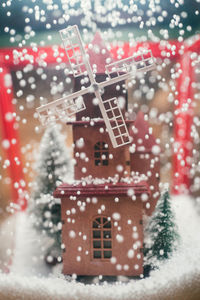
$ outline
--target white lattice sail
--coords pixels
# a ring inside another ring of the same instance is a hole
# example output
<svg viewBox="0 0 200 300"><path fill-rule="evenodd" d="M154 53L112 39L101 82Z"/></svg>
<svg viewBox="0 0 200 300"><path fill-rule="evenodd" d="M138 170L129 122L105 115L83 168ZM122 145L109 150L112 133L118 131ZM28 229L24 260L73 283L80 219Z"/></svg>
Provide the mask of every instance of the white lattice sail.
<svg viewBox="0 0 200 300"><path fill-rule="evenodd" d="M66 52L72 73L76 77L84 75L88 75L91 84L90 86L68 96L57 100L37 108L38 115L40 120L43 125L47 125L55 120L60 119L67 118L85 109L85 104L83 100L83 95L93 92L98 100L99 106L109 135L114 148L122 146L127 144L131 141L125 121L118 103L117 98L113 98L106 100L102 100L101 95L102 92L105 87L127 79L136 75L138 71L146 72L155 68L155 62L153 57L151 51L147 51L144 53L135 55L131 57L106 65L106 72L109 77L108 80L98 83L96 81L86 54L77 25L74 25L60 31L61 38Z"/></svg>
<svg viewBox="0 0 200 300"><path fill-rule="evenodd" d="M149 50L145 52L144 53L135 55L131 57L114 62L110 64L106 65L106 72L110 78L118 77L125 73L126 74L130 76L136 75L137 72L140 71L146 72L155 68L156 64L154 59L150 50Z"/></svg>
<svg viewBox="0 0 200 300"><path fill-rule="evenodd" d="M116 97L110 99L102 101L103 102L104 112L101 113L104 115L104 113L107 120L107 127L109 127L108 133L109 133L112 143L114 148L130 143L130 137L128 132L127 127L125 122L120 108Z"/></svg>
<svg viewBox="0 0 200 300"><path fill-rule="evenodd" d="M73 115L83 110L86 108L82 95L78 95L76 94L79 94L79 92L68 96L64 97L53 102L42 106L36 109L40 121L43 126L45 126L49 124L50 123L54 122L59 119L63 119L68 118ZM80 91L81 94L84 92Z"/></svg>
<svg viewBox="0 0 200 300"><path fill-rule="evenodd" d="M76 26L71 26L66 29L60 30L61 40L62 38L63 43L68 59L71 69L75 78L76 77L86 74L87 70L85 55L86 55L79 32L78 27Z"/></svg>

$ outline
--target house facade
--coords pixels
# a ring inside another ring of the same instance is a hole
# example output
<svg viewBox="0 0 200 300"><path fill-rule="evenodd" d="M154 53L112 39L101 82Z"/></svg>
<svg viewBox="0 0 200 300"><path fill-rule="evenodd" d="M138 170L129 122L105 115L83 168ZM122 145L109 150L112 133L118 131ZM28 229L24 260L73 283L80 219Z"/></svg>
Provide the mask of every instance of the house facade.
<svg viewBox="0 0 200 300"><path fill-rule="evenodd" d="M75 162L74 170L75 174L74 183L63 184L56 189L54 196L61 199L62 219L63 226L62 231L62 239L65 247L63 253L63 274L90 275L102 275L115 276L119 275L136 276L143 274L143 214L151 215L159 196L159 154L155 150L158 146L150 131L142 113L138 114L135 120L131 120L127 113L127 97L123 83L106 88L102 96L105 100L116 97L121 104L123 114L132 140L131 144L117 148L113 148L99 110L92 93L83 97L86 105L86 111L77 113L76 120L67 124L72 126L74 145L73 149ZM109 54L102 50L102 41L96 37L93 43L93 51L89 50L90 64L97 69L96 77L97 81L105 80L102 68L108 58ZM75 91L79 90L84 78L75 79ZM97 53L93 53L98 46L98 60L94 60Z"/></svg>

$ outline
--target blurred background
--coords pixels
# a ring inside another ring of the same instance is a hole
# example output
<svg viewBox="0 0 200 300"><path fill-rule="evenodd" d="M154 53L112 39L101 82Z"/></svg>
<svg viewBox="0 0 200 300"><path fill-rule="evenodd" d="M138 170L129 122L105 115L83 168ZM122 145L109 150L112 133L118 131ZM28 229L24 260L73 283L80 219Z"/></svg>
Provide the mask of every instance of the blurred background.
<svg viewBox="0 0 200 300"><path fill-rule="evenodd" d="M156 43L165 41L178 42L188 41L200 33L200 21L199 16L200 0L142 0L138 1L116 0L112 1L106 0L86 0L82 1L70 0L2 0L0 4L0 50L9 48L18 49L60 45L61 41L58 31L70 25L78 24L85 44L90 43L96 31L100 32L106 44L119 45L128 42L132 45L137 43L150 41ZM29 191L35 178L34 165L39 145L44 129L39 126L39 122L36 118L35 109L43 103L47 103L71 92L73 88L73 82L68 81L64 71L65 64L56 64L36 67L30 64L22 68L16 67L12 69L12 77L14 93L13 104L16 111L16 125L19 131L20 146L22 157L23 170ZM162 151L161 156L161 182L171 184L172 160L172 148L170 139L174 134L173 128L174 102L176 91L176 70L178 61L170 58L157 59L158 66L157 70L136 78L128 90L129 105L136 112L141 109L149 118L149 122L157 139L160 139ZM198 166L200 148L199 143L199 120L200 112L199 108L200 94L199 55L195 57L196 64L193 84L194 94L193 105L195 117L194 132L194 144L192 172L193 184L190 192L200 197L200 180ZM5 150L1 146L0 151L0 221L6 217L8 212L7 206L12 202L11 189L12 184L8 167L6 163L7 158ZM72 143L71 128L62 123L62 131L66 136L66 144L69 148ZM0 136L3 141L1 124ZM0 64L3 57L0 56Z"/></svg>

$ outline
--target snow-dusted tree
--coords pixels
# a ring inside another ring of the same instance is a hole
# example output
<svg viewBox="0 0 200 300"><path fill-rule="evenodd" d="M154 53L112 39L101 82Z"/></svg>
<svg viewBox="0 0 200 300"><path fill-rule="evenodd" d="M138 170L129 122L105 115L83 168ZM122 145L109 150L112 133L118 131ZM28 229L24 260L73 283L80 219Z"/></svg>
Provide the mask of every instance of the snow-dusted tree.
<svg viewBox="0 0 200 300"><path fill-rule="evenodd" d="M52 243L47 252L47 261L54 260L54 263L57 258L61 256L61 230L62 226L61 221L61 207L59 199L53 199L53 192L62 182L72 178L73 174L72 167L72 163L69 152L65 144L65 140L57 125L47 128L42 138L39 150L36 166L37 178L35 184L35 189L33 194L34 204L32 210L36 218L35 224L37 229L43 231L52 239Z"/></svg>
<svg viewBox="0 0 200 300"><path fill-rule="evenodd" d="M146 230L145 247L144 251L145 257L145 266L149 266L152 268L157 268L159 265L159 261L169 258L172 254L174 250L176 250L178 244L179 238L177 227L174 220L174 215L172 211L171 206L169 193L167 190L161 197L157 203L155 210L151 218L149 219Z"/></svg>

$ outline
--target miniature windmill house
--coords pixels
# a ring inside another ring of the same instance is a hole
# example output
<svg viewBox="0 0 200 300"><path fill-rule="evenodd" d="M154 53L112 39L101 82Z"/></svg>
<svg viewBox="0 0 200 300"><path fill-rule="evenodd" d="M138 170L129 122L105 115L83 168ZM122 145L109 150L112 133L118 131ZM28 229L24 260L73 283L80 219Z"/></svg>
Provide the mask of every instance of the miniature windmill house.
<svg viewBox="0 0 200 300"><path fill-rule="evenodd" d="M155 64L151 53L113 62L110 53L106 48L99 34L96 35L86 54L77 27L73 26L60 32L64 42L64 46L75 78L74 93L37 109L42 123L48 123L60 118L69 118L67 124L72 126L74 145L74 183L65 183L58 187L54 193L54 198L61 198L62 220L62 239L64 247L63 254L63 274L118 276L116 275L137 276L143 275L143 216L152 214L159 196L159 155L152 149L158 146L141 112L139 112L134 120L127 114L127 95L124 87L125 81L138 72L145 72L154 68ZM70 119L75 113L76 119ZM107 65L108 60L111 64Z"/></svg>

